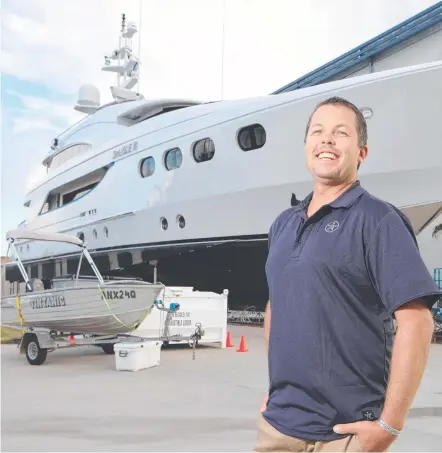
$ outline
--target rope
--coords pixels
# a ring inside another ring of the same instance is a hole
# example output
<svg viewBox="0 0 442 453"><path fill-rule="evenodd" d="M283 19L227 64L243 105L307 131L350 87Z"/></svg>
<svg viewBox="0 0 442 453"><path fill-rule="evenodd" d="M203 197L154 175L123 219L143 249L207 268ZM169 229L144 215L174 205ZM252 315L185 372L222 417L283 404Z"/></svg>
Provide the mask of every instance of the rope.
<svg viewBox="0 0 442 453"><path fill-rule="evenodd" d="M129 330L131 331L137 328L140 324L140 322L136 322L133 326L129 326L124 323L118 316L113 313L103 292L102 288L99 285L98 287L101 293L103 299L109 311L116 320L125 327Z"/></svg>

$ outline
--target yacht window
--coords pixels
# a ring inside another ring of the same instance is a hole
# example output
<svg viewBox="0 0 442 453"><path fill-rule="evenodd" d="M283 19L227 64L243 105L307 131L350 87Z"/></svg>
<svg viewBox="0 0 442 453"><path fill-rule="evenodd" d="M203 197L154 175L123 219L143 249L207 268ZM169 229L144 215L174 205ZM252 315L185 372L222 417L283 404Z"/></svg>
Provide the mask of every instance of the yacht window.
<svg viewBox="0 0 442 453"><path fill-rule="evenodd" d="M64 205L77 199L84 195L95 187L98 183L98 181L87 186L79 188L70 192L63 194L63 205Z"/></svg>
<svg viewBox="0 0 442 453"><path fill-rule="evenodd" d="M60 205L60 194L56 193L49 193L46 202L45 202L41 211L41 214L51 211L59 207Z"/></svg>
<svg viewBox="0 0 442 453"><path fill-rule="evenodd" d="M248 126L241 129L238 134L238 143L240 147L243 151L249 151L254 149L258 149L264 146L266 139L266 133L263 127L259 124L254 124L249 126Z"/></svg>
<svg viewBox="0 0 442 453"><path fill-rule="evenodd" d="M215 151L215 146L213 140L209 138L205 138L196 142L193 147L193 154L195 161L199 163L211 160L213 158Z"/></svg>
<svg viewBox="0 0 442 453"><path fill-rule="evenodd" d="M80 143L81 144L76 144L67 148L54 156L51 162L50 167L52 169L56 168L64 163L68 160L77 155L81 154L89 149L91 146L90 144Z"/></svg>
<svg viewBox="0 0 442 453"><path fill-rule="evenodd" d="M66 182L66 183L54 189L49 193L39 214L40 215L53 210L74 201L87 194L97 186L104 177L110 166L107 166L93 171L74 180Z"/></svg>
<svg viewBox="0 0 442 453"><path fill-rule="evenodd" d="M178 148L174 148L167 151L165 157L165 163L166 169L170 171L171 170L176 169L180 167L182 163L182 153L180 149Z"/></svg>
<svg viewBox="0 0 442 453"><path fill-rule="evenodd" d="M141 160L140 167L140 173L143 178L149 177L149 176L153 175L153 174L155 170L155 161L153 157L152 156Z"/></svg>

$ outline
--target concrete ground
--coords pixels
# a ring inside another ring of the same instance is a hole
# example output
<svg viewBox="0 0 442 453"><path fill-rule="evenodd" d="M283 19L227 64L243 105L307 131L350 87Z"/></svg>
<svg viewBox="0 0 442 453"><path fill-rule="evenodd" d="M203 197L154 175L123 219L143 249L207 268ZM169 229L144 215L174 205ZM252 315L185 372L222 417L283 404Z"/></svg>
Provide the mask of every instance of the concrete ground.
<svg viewBox="0 0 442 453"><path fill-rule="evenodd" d="M160 367L132 373L115 371L115 357L106 355L98 348L78 348L50 353L45 365L31 367L13 345L1 345L1 447L2 451L212 451L253 451L256 432L256 416L267 384L266 365L262 328L229 326L235 346L239 345L240 335L245 335L248 353L237 353L235 348L222 349L208 346L199 347L193 362L191 348L179 346L162 350ZM432 345L430 361L403 434L391 451L442 451L442 345Z"/></svg>

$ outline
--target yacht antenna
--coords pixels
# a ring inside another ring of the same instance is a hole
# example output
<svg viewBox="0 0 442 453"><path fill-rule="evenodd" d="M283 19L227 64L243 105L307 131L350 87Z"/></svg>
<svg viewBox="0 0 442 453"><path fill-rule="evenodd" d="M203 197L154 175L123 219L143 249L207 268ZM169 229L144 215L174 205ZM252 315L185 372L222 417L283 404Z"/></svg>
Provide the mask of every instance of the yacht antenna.
<svg viewBox="0 0 442 453"><path fill-rule="evenodd" d="M123 33L124 35L125 29L125 20L126 18L124 12L122 15L121 23L121 27L119 39L119 49L121 49L123 45L122 38ZM119 87L121 84L121 73L117 71L117 86ZM121 56L119 51L118 53L118 66L122 65L121 64Z"/></svg>
<svg viewBox="0 0 442 453"><path fill-rule="evenodd" d="M100 68L104 71L115 72L117 76L117 85L110 88L113 97L116 102L144 99L143 95L138 92L131 91L134 86L139 82L139 69L140 63L139 58L132 52L132 38L138 31L137 26L132 22L126 23L126 15L123 13L121 17L121 26L119 38L118 48L105 55L105 64ZM79 90L79 97L74 109L83 113L92 114L101 108L100 103L100 93L96 86L89 84L83 84ZM54 141L53 147L54 151L59 144ZM57 141L60 142L60 136L59 136ZM111 60L115 61L114 65Z"/></svg>
<svg viewBox="0 0 442 453"><path fill-rule="evenodd" d="M224 70L225 48L225 32L226 10L226 0L223 0L223 5L222 26L222 40L221 61L221 100L223 100L224 96Z"/></svg>
<svg viewBox="0 0 442 453"><path fill-rule="evenodd" d="M143 95L130 90L136 85L139 80L139 58L133 53L132 46L132 38L138 31L137 27L133 21L126 24L126 16L123 12L122 16L118 50L114 49L111 53L105 55L105 63L102 67L102 71L115 72L117 75L117 85L111 87L112 96L117 101L134 100L143 99ZM116 64L112 64L111 60L116 60Z"/></svg>
<svg viewBox="0 0 442 453"><path fill-rule="evenodd" d="M140 59L141 57L141 39L142 19L142 0L139 0L139 28L138 47L138 55ZM139 93L140 89L140 79L139 72L140 74L140 69L138 69L138 79L137 90Z"/></svg>

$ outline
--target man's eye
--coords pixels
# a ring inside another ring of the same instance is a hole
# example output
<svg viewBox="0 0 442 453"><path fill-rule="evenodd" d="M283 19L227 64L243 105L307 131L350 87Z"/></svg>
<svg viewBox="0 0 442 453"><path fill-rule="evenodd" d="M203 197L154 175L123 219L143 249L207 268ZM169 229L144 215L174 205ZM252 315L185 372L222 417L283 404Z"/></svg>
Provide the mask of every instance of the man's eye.
<svg viewBox="0 0 442 453"><path fill-rule="evenodd" d="M347 132L346 132L342 130L338 131L338 133L346 136L348 135Z"/></svg>
<svg viewBox="0 0 442 453"><path fill-rule="evenodd" d="M319 129L316 129L312 131L312 135L314 135L321 132L320 131Z"/></svg>

